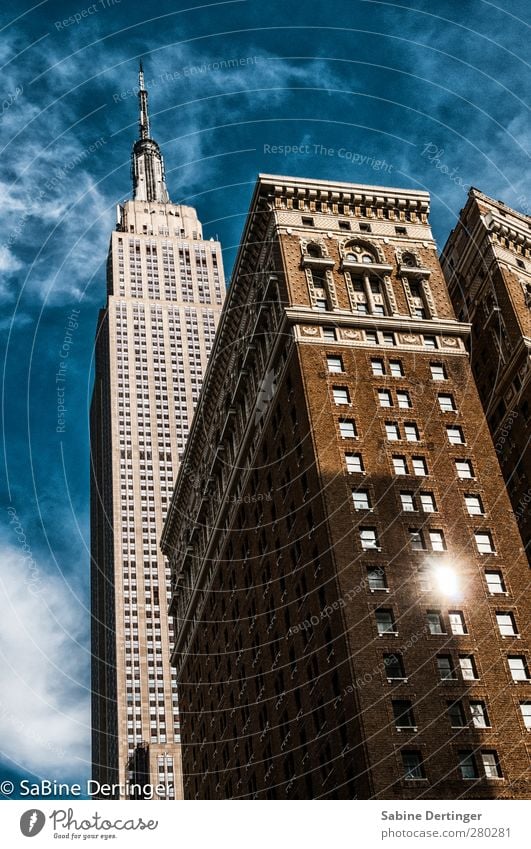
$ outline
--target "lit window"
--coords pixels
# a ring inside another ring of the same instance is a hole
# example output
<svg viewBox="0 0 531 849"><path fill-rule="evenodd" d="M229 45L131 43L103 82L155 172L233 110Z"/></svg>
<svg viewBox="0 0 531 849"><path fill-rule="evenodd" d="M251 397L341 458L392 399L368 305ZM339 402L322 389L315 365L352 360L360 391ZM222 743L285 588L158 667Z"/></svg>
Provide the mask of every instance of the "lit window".
<svg viewBox="0 0 531 849"><path fill-rule="evenodd" d="M415 423L404 423L404 430L407 441L411 442L415 442L419 441L419 434L417 426Z"/></svg>
<svg viewBox="0 0 531 849"><path fill-rule="evenodd" d="M482 752L481 755L483 766L486 778L495 779L501 778L502 776L500 765L498 759L497 753L493 751L491 752Z"/></svg>
<svg viewBox="0 0 531 849"><path fill-rule="evenodd" d="M477 680L477 674L474 659L472 655L463 655L459 657L459 663L461 671L462 676L464 680Z"/></svg>
<svg viewBox="0 0 531 849"><path fill-rule="evenodd" d="M339 373L343 372L343 362L341 356L336 356L328 355L326 359L327 359L328 371L331 373Z"/></svg>
<svg viewBox="0 0 531 849"><path fill-rule="evenodd" d="M450 627L452 634L457 635L463 635L467 633L466 630L464 619L462 612L458 611L449 611L449 617Z"/></svg>
<svg viewBox="0 0 531 849"><path fill-rule="evenodd" d="M406 461L405 457L397 456L393 456L392 460L395 474L400 475L407 475L407 468Z"/></svg>
<svg viewBox="0 0 531 849"><path fill-rule="evenodd" d="M465 504L467 508L469 515L483 515L484 511L481 499L478 495L467 494L465 497Z"/></svg>
<svg viewBox="0 0 531 849"><path fill-rule="evenodd" d="M505 593L505 587L503 581L502 574L499 572L491 571L486 573L486 578L487 586L489 590L490 594L501 594Z"/></svg>
<svg viewBox="0 0 531 849"><path fill-rule="evenodd" d="M452 659L450 655L438 655L437 658L437 665L439 673L441 680L455 679L455 674Z"/></svg>
<svg viewBox="0 0 531 849"><path fill-rule="evenodd" d="M356 438L356 430L354 421L349 419L340 419L339 424L340 436L343 438Z"/></svg>
<svg viewBox="0 0 531 849"><path fill-rule="evenodd" d="M366 490L357 490L352 493L353 498L354 506L356 510L368 510L370 507L368 491Z"/></svg>
<svg viewBox="0 0 531 849"><path fill-rule="evenodd" d="M513 614L510 612L496 612L496 618L500 633L503 636L514 636L518 634Z"/></svg>
<svg viewBox="0 0 531 849"><path fill-rule="evenodd" d="M525 657L523 656L508 656L508 664L513 680L517 681L526 680L528 679L528 670Z"/></svg>
<svg viewBox="0 0 531 849"><path fill-rule="evenodd" d="M464 444L464 437L462 429L460 426L455 426L447 426L446 428L448 439L451 444Z"/></svg>
<svg viewBox="0 0 531 849"><path fill-rule="evenodd" d="M375 616L377 628L379 634L392 633L396 633L395 625L392 610L386 609L379 609L375 611Z"/></svg>
<svg viewBox="0 0 531 849"><path fill-rule="evenodd" d="M401 655L397 654L385 654L383 658L386 676L389 680L398 679L403 679L405 675L403 663Z"/></svg>
<svg viewBox="0 0 531 849"><path fill-rule="evenodd" d="M377 536L375 528L360 528L359 532L361 545L363 550L375 550L379 549Z"/></svg>
<svg viewBox="0 0 531 849"><path fill-rule="evenodd" d="M410 544L412 550L425 550L425 545L422 531L415 529L409 529Z"/></svg>
<svg viewBox="0 0 531 849"><path fill-rule="evenodd" d="M440 409L444 412L455 412L455 408L453 396L449 394L438 394L438 400Z"/></svg>
<svg viewBox="0 0 531 849"><path fill-rule="evenodd" d="M453 728L457 728L464 727L466 723L465 716L462 704L459 700L455 702L448 702L448 708L447 708L451 726Z"/></svg>
<svg viewBox="0 0 531 849"><path fill-rule="evenodd" d="M409 728L414 728L415 724L411 701L407 700L392 700L392 706L396 729Z"/></svg>
<svg viewBox="0 0 531 849"><path fill-rule="evenodd" d="M401 492L400 495L401 500L402 508L404 512L415 512L415 506L413 494L408 492Z"/></svg>
<svg viewBox="0 0 531 849"><path fill-rule="evenodd" d="M430 634L435 635L439 635L445 633L443 626L441 615L439 611L427 611L427 618L428 626Z"/></svg>
<svg viewBox="0 0 531 849"><path fill-rule="evenodd" d="M333 387L333 397L336 405L347 405L350 403L350 399L348 389L344 387Z"/></svg>
<svg viewBox="0 0 531 849"><path fill-rule="evenodd" d="M446 380L446 375L445 368L443 364L431 363L430 366L431 374L433 381L442 381Z"/></svg>
<svg viewBox="0 0 531 849"><path fill-rule="evenodd" d="M466 479L473 478L473 470L471 462L467 460L455 460L455 464L458 477L461 479Z"/></svg>
<svg viewBox="0 0 531 849"><path fill-rule="evenodd" d="M428 472L427 471L427 467L425 459L421 457L413 457L412 460L413 471L415 476L426 476Z"/></svg>
<svg viewBox="0 0 531 849"><path fill-rule="evenodd" d="M379 376L383 376L385 372L384 371L384 365L383 360L379 359L371 359L371 363L372 371L373 375Z"/></svg>
<svg viewBox="0 0 531 849"><path fill-rule="evenodd" d="M470 710L472 718L472 723L475 728L485 728L490 727L490 723L486 707L484 701L470 701Z"/></svg>
<svg viewBox="0 0 531 849"><path fill-rule="evenodd" d="M434 551L446 551L446 546L443 532L439 530L429 530L429 536L433 552Z"/></svg>
<svg viewBox="0 0 531 849"><path fill-rule="evenodd" d="M391 360L389 363L389 368L391 376L396 377L402 377L404 373L403 370L402 363L399 361L395 361Z"/></svg>
<svg viewBox="0 0 531 849"><path fill-rule="evenodd" d="M462 779L466 780L477 779L478 777L478 773L474 753L469 751L459 751L459 767Z"/></svg>
<svg viewBox="0 0 531 849"><path fill-rule="evenodd" d="M345 456L347 471L352 473L355 472L363 472L363 464L361 454L357 453L346 453Z"/></svg>
<svg viewBox="0 0 531 849"><path fill-rule="evenodd" d="M415 751L402 751L402 759L404 774L404 778L407 780L420 780L424 778L424 773L421 755Z"/></svg>
<svg viewBox="0 0 531 849"><path fill-rule="evenodd" d="M436 506L433 494L431 493L424 492L420 494L420 499L421 505L423 512L427 513L431 513L436 512Z"/></svg>
<svg viewBox="0 0 531 849"><path fill-rule="evenodd" d="M371 590L382 590L386 589L385 573L383 569L377 566L373 567L368 567L367 573L368 575L368 585Z"/></svg>
<svg viewBox="0 0 531 849"><path fill-rule="evenodd" d="M531 701L520 702L520 708L522 715L523 720L526 728L531 729Z"/></svg>
<svg viewBox="0 0 531 849"><path fill-rule="evenodd" d="M397 395L398 407L404 409L411 408L412 406L410 398L409 393L405 391L397 391Z"/></svg>
<svg viewBox="0 0 531 849"><path fill-rule="evenodd" d="M491 536L489 532L475 532L474 535L477 547L479 553L485 554L494 553L494 549L492 540Z"/></svg>
<svg viewBox="0 0 531 849"><path fill-rule="evenodd" d="M392 407L391 393L387 390L378 390L378 396L381 407Z"/></svg>
<svg viewBox="0 0 531 849"><path fill-rule="evenodd" d="M385 424L385 426L387 439L390 441L398 441L400 438L398 424L394 423L389 423L389 422Z"/></svg>

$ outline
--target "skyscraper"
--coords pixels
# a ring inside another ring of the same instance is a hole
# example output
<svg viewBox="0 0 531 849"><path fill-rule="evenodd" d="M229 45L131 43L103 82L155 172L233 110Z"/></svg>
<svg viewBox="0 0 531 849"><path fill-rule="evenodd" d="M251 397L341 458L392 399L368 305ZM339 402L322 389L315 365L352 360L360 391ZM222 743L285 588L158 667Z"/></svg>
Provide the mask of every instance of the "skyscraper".
<svg viewBox="0 0 531 849"><path fill-rule="evenodd" d="M175 638L172 660L177 670L181 711L185 798L377 798L381 799L525 797L528 788L529 646L522 632L529 619L528 565L470 368L465 344L471 326L455 318L429 225L429 197L426 192L266 175L258 179L220 326L164 530L163 546L172 567Z"/></svg>
<svg viewBox="0 0 531 849"><path fill-rule="evenodd" d="M168 799L181 796L180 734L175 670L170 669L169 652L173 637L168 617L169 567L158 547L161 531L215 333L225 292L220 243L204 239L195 208L169 202L161 151L150 132L147 95L141 66L139 78L140 130L132 152L133 198L118 207L116 228L111 237L107 266L107 303L100 313L96 338L95 380L91 411L91 546L93 778L103 783L123 785L119 797L143 795L141 790L126 791L127 783L165 785Z"/></svg>
<svg viewBox="0 0 531 849"><path fill-rule="evenodd" d="M471 189L466 203L444 249L441 261L456 313L473 326L469 344L472 368L515 513L528 555L531 560L531 459L530 434L531 410L531 371L529 367L531 352L531 218L508 207L502 202L491 199L476 189Z"/></svg>

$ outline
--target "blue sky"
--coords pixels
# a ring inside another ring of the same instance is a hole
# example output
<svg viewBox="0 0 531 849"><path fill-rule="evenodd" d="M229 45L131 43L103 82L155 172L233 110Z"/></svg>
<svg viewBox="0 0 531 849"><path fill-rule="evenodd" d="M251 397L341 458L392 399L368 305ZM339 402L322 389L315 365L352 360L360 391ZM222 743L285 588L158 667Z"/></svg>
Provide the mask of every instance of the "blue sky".
<svg viewBox="0 0 531 849"><path fill-rule="evenodd" d="M258 171L425 189L432 193L432 226L441 249L472 184L530 214L528 68L527 61L531 16L527 0L460 0L380 2L376 0L269 0L238 0L193 6L179 1L147 4L133 0L105 0L44 3L12 3L0 13L2 83L0 180L2 217L0 267L3 421L3 521L0 533L0 777L39 776L82 781L88 776L89 743L88 556L88 425L93 337L98 308L104 303L106 250L117 203L130 193L130 149L136 134L135 84L139 57L144 56L154 135L164 151L171 199L197 206L206 234L220 237L229 274ZM56 375L62 349L67 351L64 433L57 433Z"/></svg>

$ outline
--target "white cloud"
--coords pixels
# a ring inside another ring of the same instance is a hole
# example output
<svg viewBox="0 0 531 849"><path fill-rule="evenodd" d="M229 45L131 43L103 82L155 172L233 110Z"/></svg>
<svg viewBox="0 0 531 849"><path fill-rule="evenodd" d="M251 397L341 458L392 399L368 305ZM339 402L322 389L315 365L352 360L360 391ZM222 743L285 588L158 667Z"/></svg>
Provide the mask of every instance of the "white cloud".
<svg viewBox="0 0 531 849"><path fill-rule="evenodd" d="M63 777L84 777L88 772L90 730L89 703L86 671L89 655L85 648L87 611L80 612L80 602L62 580L49 574L32 560L29 552L4 543L0 548L0 657L0 758L8 758L19 767L48 778Z"/></svg>

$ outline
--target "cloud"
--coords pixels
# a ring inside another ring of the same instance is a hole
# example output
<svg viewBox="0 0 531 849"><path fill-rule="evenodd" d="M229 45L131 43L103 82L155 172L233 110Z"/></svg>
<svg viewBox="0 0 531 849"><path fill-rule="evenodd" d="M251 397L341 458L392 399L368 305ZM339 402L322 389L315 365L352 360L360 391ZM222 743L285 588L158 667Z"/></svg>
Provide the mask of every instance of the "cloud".
<svg viewBox="0 0 531 849"><path fill-rule="evenodd" d="M41 564L34 561L27 549L18 549L4 541L0 546L0 604L2 611L0 621L0 758L9 760L20 768L50 778L83 776L88 772L90 727L88 687L85 674L88 662L86 614L80 615L80 603L71 587L44 570ZM19 539L23 544L24 538L19 534Z"/></svg>

